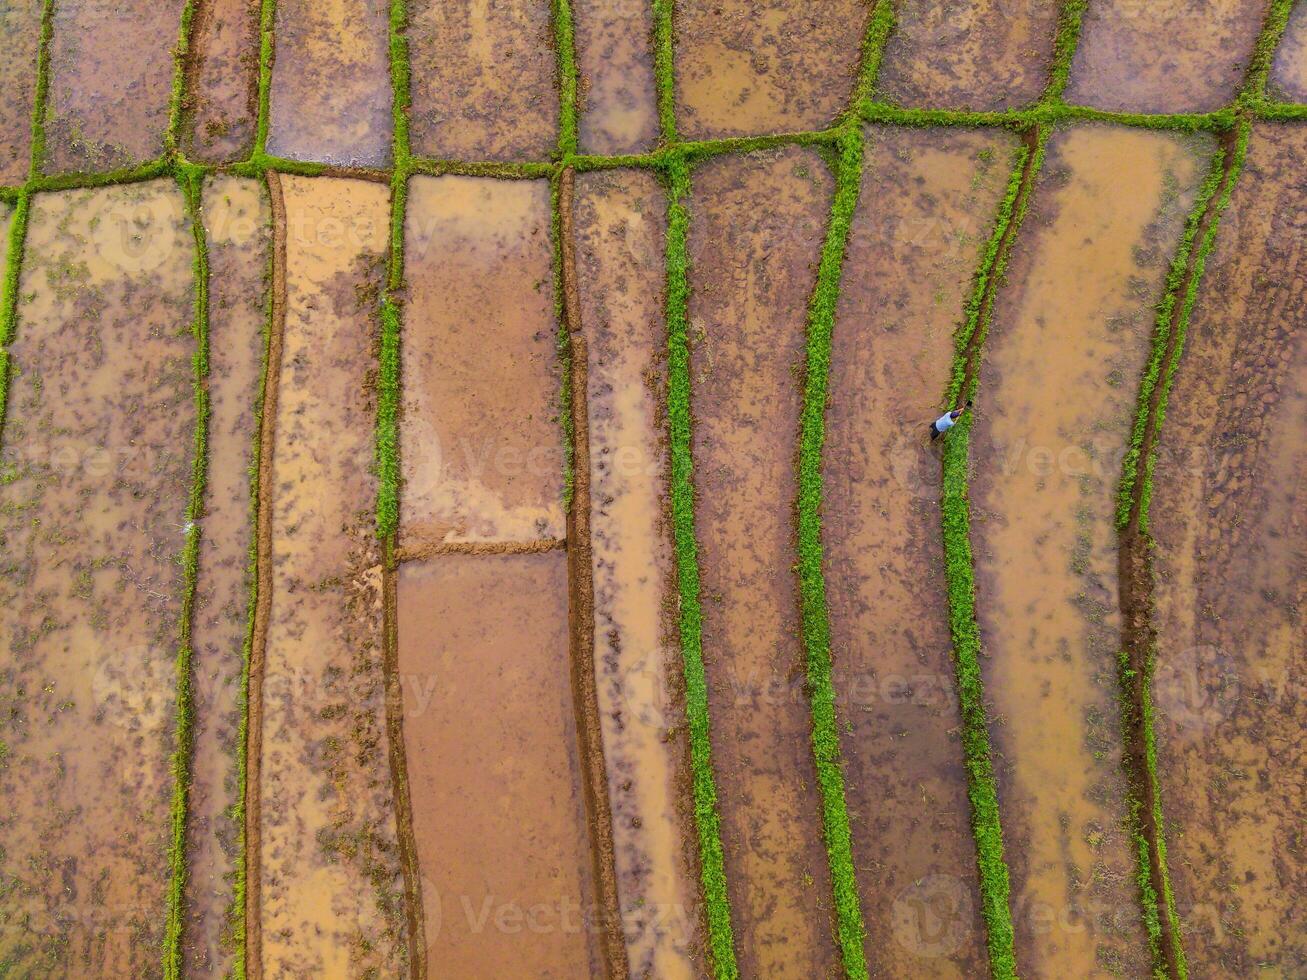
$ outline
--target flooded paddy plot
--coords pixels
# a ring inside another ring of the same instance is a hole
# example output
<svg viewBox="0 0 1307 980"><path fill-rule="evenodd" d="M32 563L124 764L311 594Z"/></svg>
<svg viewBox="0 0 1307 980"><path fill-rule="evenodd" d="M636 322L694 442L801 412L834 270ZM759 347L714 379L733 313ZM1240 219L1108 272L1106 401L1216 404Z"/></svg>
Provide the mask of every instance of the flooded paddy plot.
<svg viewBox="0 0 1307 980"><path fill-rule="evenodd" d="M167 890L177 657L183 588L181 563L194 443L191 237L176 184L158 181L127 187L37 195L33 200L11 363L11 384L0 466L0 631L0 742L4 746L0 777L4 929L0 931L0 963L22 976L146 976L159 970Z"/></svg>
<svg viewBox="0 0 1307 980"><path fill-rule="evenodd" d="M1269 85L1270 95L1290 102L1307 103L1307 5L1296 3L1291 12L1288 26L1275 55Z"/></svg>
<svg viewBox="0 0 1307 980"><path fill-rule="evenodd" d="M400 543L409 550L450 542L561 539L566 532L563 510L563 431L557 420L561 379L553 298L550 192L547 182L450 176L412 178L409 191L405 253L408 290L404 337L401 455L405 481Z"/></svg>
<svg viewBox="0 0 1307 980"><path fill-rule="evenodd" d="M411 132L413 154L437 159L518 161L547 160L556 146L559 109L551 5L533 0L415 0L410 4L408 37L412 70Z"/></svg>
<svg viewBox="0 0 1307 980"><path fill-rule="evenodd" d="M876 90L877 100L910 107L989 111L1018 108L1038 100L1047 84L1060 6L1059 0L901 0L897 5L897 23L886 44Z"/></svg>
<svg viewBox="0 0 1307 980"><path fill-rule="evenodd" d="M751 976L823 976L837 968L828 859L822 840L821 802L811 747L811 724L800 623L793 517L797 491L795 471L807 310L833 192L832 176L816 152L791 147L782 151L715 159L694 172L689 237L691 370L697 535L702 573L703 643L726 874L741 972Z"/></svg>
<svg viewBox="0 0 1307 980"><path fill-rule="evenodd" d="M956 695L938 518L940 464L927 445L926 426L951 375L954 331L1015 159L1016 137L996 132L868 129L861 201L850 236L834 335L824 472L824 567L830 613L835 688L859 889L868 931L868 961L885 976L967 977L985 972L985 954Z"/></svg>
<svg viewBox="0 0 1307 980"><path fill-rule="evenodd" d="M1307 455L1307 183L1301 163L1307 153L1307 131L1295 125L1255 127L1246 163L1206 269L1161 436L1150 520L1154 541L1157 661L1154 691L1160 776L1171 872L1192 976L1301 976L1307 969L1307 938L1302 930L1307 863L1302 844L1302 816L1307 807L1307 761L1301 736L1307 719L1302 683L1307 664L1303 611L1307 606Z"/></svg>
<svg viewBox="0 0 1307 980"><path fill-rule="evenodd" d="M824 0L820 3L795 4L786 0L720 0L714 3L690 3L677 8L675 29L677 122L681 138L700 139L826 128L847 107L859 68L861 47L870 5L864 0Z"/></svg>
<svg viewBox="0 0 1307 980"><path fill-rule="evenodd" d="M276 12L276 53L272 75L268 153L282 157L341 165L380 166L390 162L392 135L392 104L388 49L389 21L387 0L280 0Z"/></svg>
<svg viewBox="0 0 1307 980"><path fill-rule="evenodd" d="M573 5L574 31L579 77L579 141L581 152L600 154L638 153L650 150L658 139L659 131L653 63L653 4L628 0L578 0Z"/></svg>
<svg viewBox="0 0 1307 980"><path fill-rule="evenodd" d="M1143 366L1150 350L1154 316L1170 260L1212 147L1204 140L1133 130L1092 127L1056 132L995 309L981 374L970 461L978 616L985 653L985 686L991 709L1017 947L1024 971L1035 975L1146 976L1149 966L1126 817L1116 670L1120 633L1114 504Z"/></svg>
<svg viewBox="0 0 1307 980"><path fill-rule="evenodd" d="M37 62L42 6L40 0L6 0L0 3L0 36L6 40L0 47L0 184L13 186L25 182L29 172L31 149L32 118L37 76Z"/></svg>
<svg viewBox="0 0 1307 980"><path fill-rule="evenodd" d="M264 976L400 975L407 970L406 927L384 709L381 547L374 530L375 483L372 474L378 313L390 209L386 186L353 180L282 177L288 226L286 319L276 420L272 491L272 589L263 681L260 836L262 961Z"/></svg>
<svg viewBox="0 0 1307 980"><path fill-rule="evenodd" d="M401 565L398 585L399 673L405 689L404 730L430 963L439 975L454 977L576 977L600 975L599 934L569 665L567 557L561 550L539 554L447 555Z"/></svg>
<svg viewBox="0 0 1307 980"><path fill-rule="evenodd" d="M1268 5L1240 0L1109 0L1087 6L1065 96L1068 102L1113 111L1161 113L1210 112L1231 104L1240 90Z"/></svg>
<svg viewBox="0 0 1307 980"><path fill-rule="evenodd" d="M125 0L111 4L100 0L62 0L55 4L51 50L49 101L46 110L47 155L42 168L48 173L105 171L120 166L142 163L163 154L174 66L173 51L178 38L183 0Z"/></svg>
<svg viewBox="0 0 1307 980"><path fill-rule="evenodd" d="M198 6L193 26L191 65L187 83L188 117L185 149L190 158L207 162L227 162L247 158L254 144L258 79L260 0L213 0Z"/></svg>
<svg viewBox="0 0 1307 980"><path fill-rule="evenodd" d="M663 402L667 382L663 279L666 194L656 176L643 170L584 174L577 178L574 220L582 334L586 342L595 653L594 658L616 852L615 862L631 975L675 979L700 975L696 856L688 851L695 839L687 773L687 748L676 615L676 586L671 527L664 508L669 495Z"/></svg>
<svg viewBox="0 0 1307 980"><path fill-rule="evenodd" d="M252 542L250 479L263 356L270 218L267 202L259 182L220 176L206 183L203 196L203 221L210 263L208 461L193 622L194 741L188 824L185 949L186 968L194 974L225 975L231 968L233 951L228 916L234 901L234 874L243 857L238 848L240 827L230 810L239 800L237 761L239 752L240 690L252 578L250 549Z"/></svg>

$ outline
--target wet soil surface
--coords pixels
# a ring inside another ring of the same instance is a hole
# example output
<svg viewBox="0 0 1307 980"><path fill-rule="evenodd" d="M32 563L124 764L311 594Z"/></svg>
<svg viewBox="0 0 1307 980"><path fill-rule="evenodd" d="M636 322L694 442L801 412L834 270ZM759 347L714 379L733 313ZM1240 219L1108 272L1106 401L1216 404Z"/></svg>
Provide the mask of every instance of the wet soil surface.
<svg viewBox="0 0 1307 980"><path fill-rule="evenodd" d="M63 0L55 4L51 56L49 101L46 112L47 156L43 166L45 173L103 171L151 160L163 153L174 65L172 53L178 37L183 0L127 0L111 3L100 0Z"/></svg>
<svg viewBox="0 0 1307 980"><path fill-rule="evenodd" d="M1158 113L1209 112L1230 105L1238 94L1266 12L1266 4L1241 0L1112 0L1088 5L1065 96L1067 101L1107 110Z"/></svg>
<svg viewBox="0 0 1307 980"><path fill-rule="evenodd" d="M280 0L276 14L276 53L272 76L268 153L282 157L344 165L385 165L390 161L392 137L392 106L388 48L389 10L388 0Z"/></svg>
<svg viewBox="0 0 1307 980"><path fill-rule="evenodd" d="M1016 108L1038 101L1048 80L1060 5L1056 0L902 0L897 5L897 24L886 45L876 93L879 100L911 107L988 111Z"/></svg>
<svg viewBox="0 0 1307 980"><path fill-rule="evenodd" d="M676 587L671 525L665 512L668 490L666 423L662 409L667 384L663 281L666 193L655 176L642 170L583 175L577 179L574 219L582 333L587 343L592 562L594 581L594 656L613 824L619 895L632 977L676 978L700 975L704 969L697 925L697 861L689 849L696 836L692 822L680 657L676 628Z"/></svg>
<svg viewBox="0 0 1307 980"><path fill-rule="evenodd" d="M0 35L5 41L0 47L0 184L13 186L24 182L29 174L33 107L36 87L37 61L42 5L38 0L4 0L0 5Z"/></svg>
<svg viewBox="0 0 1307 980"><path fill-rule="evenodd" d="M689 237L691 366L697 538L702 572L703 642L726 873L741 971L746 975L822 977L840 969L832 932L832 895L813 757L795 565L797 558L793 518L797 489L795 471L807 311L833 191L832 176L817 153L794 149L713 160L694 173Z"/></svg>
<svg viewBox="0 0 1307 980"><path fill-rule="evenodd" d="M1307 718L1302 686L1307 657L1303 611L1307 603L1307 454L1307 183L1300 163L1307 152L1307 130L1267 124L1254 130L1248 157L1206 269L1161 436L1152 504L1158 642L1154 695L1158 728L1158 761L1171 869L1191 976L1300 976L1307 972L1307 939L1301 930L1307 861L1302 839L1302 814L1307 808L1307 761L1301 737Z"/></svg>
<svg viewBox="0 0 1307 980"><path fill-rule="evenodd" d="M176 184L166 181L110 189L39 195L33 199L0 468L0 636L0 741L1 745L0 898L7 919L0 935L0 964L17 976L159 976L167 884L177 653L183 589L181 565L194 440L191 237Z"/></svg>
<svg viewBox="0 0 1307 980"><path fill-rule="evenodd" d="M573 5L574 30L579 77L579 143L582 152L606 155L643 152L652 148L659 134L653 59L653 4L628 0L577 0Z"/></svg>
<svg viewBox="0 0 1307 980"><path fill-rule="evenodd" d="M1299 3L1294 5L1286 31L1277 50L1269 83L1269 91L1272 96L1290 102L1307 103L1307 5Z"/></svg>
<svg viewBox="0 0 1307 980"><path fill-rule="evenodd" d="M974 272L1015 160L1016 138L995 132L875 129L868 130L861 200L850 237L834 336L824 473L824 567L830 613L835 686L855 859L868 933L867 956L878 976L969 977L985 972L984 944L962 753L938 520L940 465L925 436L951 374L953 341Z"/></svg>
<svg viewBox="0 0 1307 980"><path fill-rule="evenodd" d="M407 970L403 887L387 744L383 678L381 554L374 529L375 483L372 475L378 311L388 233L389 202L385 186L357 181L282 177L287 215L287 306L273 462L272 589L262 699L261 820L262 963L264 976L399 976Z"/></svg>
<svg viewBox="0 0 1307 980"><path fill-rule="evenodd" d="M425 919L425 933L433 976L568 978L599 975L599 940L569 663L567 558L563 551L526 555L445 555L400 566L398 592L398 668L404 699L404 729Z"/></svg>
<svg viewBox="0 0 1307 980"><path fill-rule="evenodd" d="M533 0L415 0L410 4L408 36L412 69L412 147L414 154L431 158L465 160L546 160L556 147L559 112L551 5Z"/></svg>
<svg viewBox="0 0 1307 980"><path fill-rule="evenodd" d="M866 0L824 0L820 3L795 4L785 0L720 0L679 5L675 24L677 125L682 138L695 139L826 128L847 107L859 68L861 45L869 10Z"/></svg>
<svg viewBox="0 0 1307 980"><path fill-rule="evenodd" d="M230 810L240 800L238 769L241 678L253 579L250 552L253 534L249 472L253 454L263 349L270 214L259 182L219 176L205 184L202 215L210 262L208 467L192 630L193 644L194 747L188 823L185 964L190 975L225 975L233 964L232 915L234 874L243 857L239 850L239 827Z"/></svg>
<svg viewBox="0 0 1307 980"><path fill-rule="evenodd" d="M206 162L227 162L248 158L255 139L258 83L260 0L210 0L199 4L193 27L190 74L187 91L188 129L185 146L187 157Z"/></svg>
<svg viewBox="0 0 1307 980"><path fill-rule="evenodd" d="M1120 469L1168 265L1213 147L1209 142L1135 130L1089 127L1055 133L995 311L983 362L971 454L978 617L987 662L983 666L991 710L1019 961L1031 975L1143 976L1149 969L1126 816L1116 665L1120 634L1114 504Z"/></svg>
<svg viewBox="0 0 1307 980"><path fill-rule="evenodd" d="M406 230L407 307L403 339L404 401L401 444L405 483L400 537L407 550L456 541L524 541L563 537L563 432L558 420L561 379L553 298L549 187L546 181L518 181L456 176L416 177L410 183Z"/></svg>

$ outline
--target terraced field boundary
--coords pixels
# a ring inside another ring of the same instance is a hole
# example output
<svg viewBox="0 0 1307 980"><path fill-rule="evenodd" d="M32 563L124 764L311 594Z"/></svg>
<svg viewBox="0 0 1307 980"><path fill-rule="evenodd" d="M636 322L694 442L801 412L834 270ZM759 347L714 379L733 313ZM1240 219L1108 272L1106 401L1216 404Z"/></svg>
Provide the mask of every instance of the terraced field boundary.
<svg viewBox="0 0 1307 980"><path fill-rule="evenodd" d="M962 718L961 738L968 785L972 828L976 843L983 920L992 974L1001 980L1016 977L1015 941L1010 905L1010 879L1006 862L980 660L980 635L976 615L975 577L970 535L970 510L967 473L971 416L964 415L945 441L942 456L941 514L950 625ZM953 375L941 405L951 407L969 402L976 392L979 362L998 289L1002 283L1014 240L1026 215L1034 183L1042 167L1049 128L1041 126L1026 133L975 277L955 344Z"/></svg>
<svg viewBox="0 0 1307 980"><path fill-rule="evenodd" d="M1151 623L1153 581L1147 518L1151 493L1155 443L1184 341L1202 270L1215 239L1216 224L1229 199L1246 147L1248 127L1243 125L1218 153L1197 197L1169 273L1164 297L1159 306L1150 357L1140 383L1139 406L1123 465L1117 507L1122 644L1118 654L1118 677L1128 790L1128 827L1138 862L1137 875L1155 975L1185 978L1188 973L1169 873L1156 760L1156 742L1151 694L1156 654L1155 636Z"/></svg>
<svg viewBox="0 0 1307 980"><path fill-rule="evenodd" d="M1220 221L1243 169L1253 118L1282 110L1267 103L1265 93L1274 54L1284 33L1294 0L1272 0L1236 103L1237 119L1222 135L1222 145L1197 196L1171 266L1155 324L1152 350L1140 383L1137 410L1118 488L1117 521L1122 638L1117 660L1128 793L1129 827L1138 861L1137 877L1155 975L1187 980L1188 972L1181 925L1170 878L1157 760L1156 730L1152 696L1158 642L1153 621L1153 544L1148 525L1157 444L1175 374L1184 350L1189 322L1207 259L1215 244Z"/></svg>
<svg viewBox="0 0 1307 980"><path fill-rule="evenodd" d="M192 628L207 469L207 448L210 407L208 388L209 358L209 257L201 210L202 170L179 168L177 179L184 197L186 213L191 223L195 247L193 262L194 316L192 331L197 345L193 360L196 419L194 437L192 483L186 510L185 541L182 558L183 586L176 670L175 741L171 762L173 789L171 805L171 837L167 856L170 870L163 947L163 969L166 980L176 980L181 976L183 961L182 931L187 863L186 841L193 743Z"/></svg>
<svg viewBox="0 0 1307 980"><path fill-rule="evenodd" d="M267 308L262 327L260 378L256 402L253 408L253 433L249 469L249 522L255 533L251 535L245 576L250 584L243 641L238 711L236 764L238 785L232 820L238 830L232 901L227 917L233 934L233 980L245 980L247 973L248 850L251 836L248 817L251 674L258 628L266 630L266 604L262 621L259 616L261 597L269 594L271 514L270 479L265 478L265 467L270 467L276 388L281 353L280 335L273 332L284 317L284 290L277 292L278 276L284 285L284 263L279 264L276 247L269 247L267 278L269 284ZM267 229L270 245L278 233L270 209ZM259 182L271 202L272 190L266 177ZM266 549L260 542L270 543Z"/></svg>
<svg viewBox="0 0 1307 980"><path fill-rule="evenodd" d="M405 229L411 161L409 125L411 72L406 32L408 19L407 0L390 0L388 24L388 58L392 89L392 172L390 176L390 251L381 307L377 420L374 441L378 485L377 532L383 543L382 576L383 612L383 674L389 767L395 803L396 834L405 892L405 911L410 977L420 980L428 975L422 884L414 830L403 721L403 694L398 671L398 564L396 557L401 479L398 432L401 390L401 354L403 311L399 295L404 283Z"/></svg>

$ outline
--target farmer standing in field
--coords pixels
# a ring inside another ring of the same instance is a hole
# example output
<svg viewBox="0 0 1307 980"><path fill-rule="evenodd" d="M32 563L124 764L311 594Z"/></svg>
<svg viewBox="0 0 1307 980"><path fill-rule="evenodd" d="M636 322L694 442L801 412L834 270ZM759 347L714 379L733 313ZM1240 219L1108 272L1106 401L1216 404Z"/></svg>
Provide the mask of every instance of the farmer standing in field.
<svg viewBox="0 0 1307 980"><path fill-rule="evenodd" d="M930 436L932 442L945 433L955 425L957 420L963 413L966 407L969 407L970 403L968 405L951 411L943 415L930 424Z"/></svg>

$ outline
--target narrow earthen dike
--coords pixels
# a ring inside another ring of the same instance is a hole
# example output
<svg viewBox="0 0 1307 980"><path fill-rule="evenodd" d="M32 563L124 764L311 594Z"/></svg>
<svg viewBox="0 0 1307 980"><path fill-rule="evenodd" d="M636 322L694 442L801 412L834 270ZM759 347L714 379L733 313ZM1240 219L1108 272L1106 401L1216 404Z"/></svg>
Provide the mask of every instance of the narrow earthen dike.
<svg viewBox="0 0 1307 980"><path fill-rule="evenodd" d="M256 603L248 671L245 809L246 867L245 921L246 925L246 974L249 980L261 980L260 852L262 708L263 676L271 606L272 574L273 453L286 312L287 282L286 272L287 226L284 198L278 173L269 170L266 175L273 223L273 256L270 323L259 439L256 566Z"/></svg>
<svg viewBox="0 0 1307 980"><path fill-rule="evenodd" d="M600 908L603 950L609 977L628 977L629 969L617 890L612 820L602 736L594 658L594 589L590 534L590 468L585 341L581 329L573 229L574 172L569 167L560 174L558 200L564 322L569 336L573 432L572 495L567 516L569 615L573 701L577 720L580 754L584 766L583 787L589 821L596 894Z"/></svg>
<svg viewBox="0 0 1307 980"><path fill-rule="evenodd" d="M1148 846L1151 883L1158 900L1162 947L1170 977L1180 977L1176 938L1165 906L1166 884L1163 872L1161 830L1156 819L1159 797L1147 764L1149 741L1144 722L1145 701L1151 684L1151 651L1155 649L1156 631L1152 621L1154 580L1150 551L1150 540L1141 527L1141 503L1147 480L1147 467L1159 434L1158 405L1166 387L1165 378L1180 340L1178 330L1185 306L1185 297L1192 286L1203 242L1220 210L1220 203L1229 188L1234 170L1236 129L1222 138L1223 174L1218 187L1209 200L1193 241L1185 273L1176 293L1158 379L1151 393L1130 503L1129 519L1119 536L1119 594L1122 628L1121 642L1130 673L1127 684L1124 723L1125 757L1132 791L1140 805L1140 830Z"/></svg>

